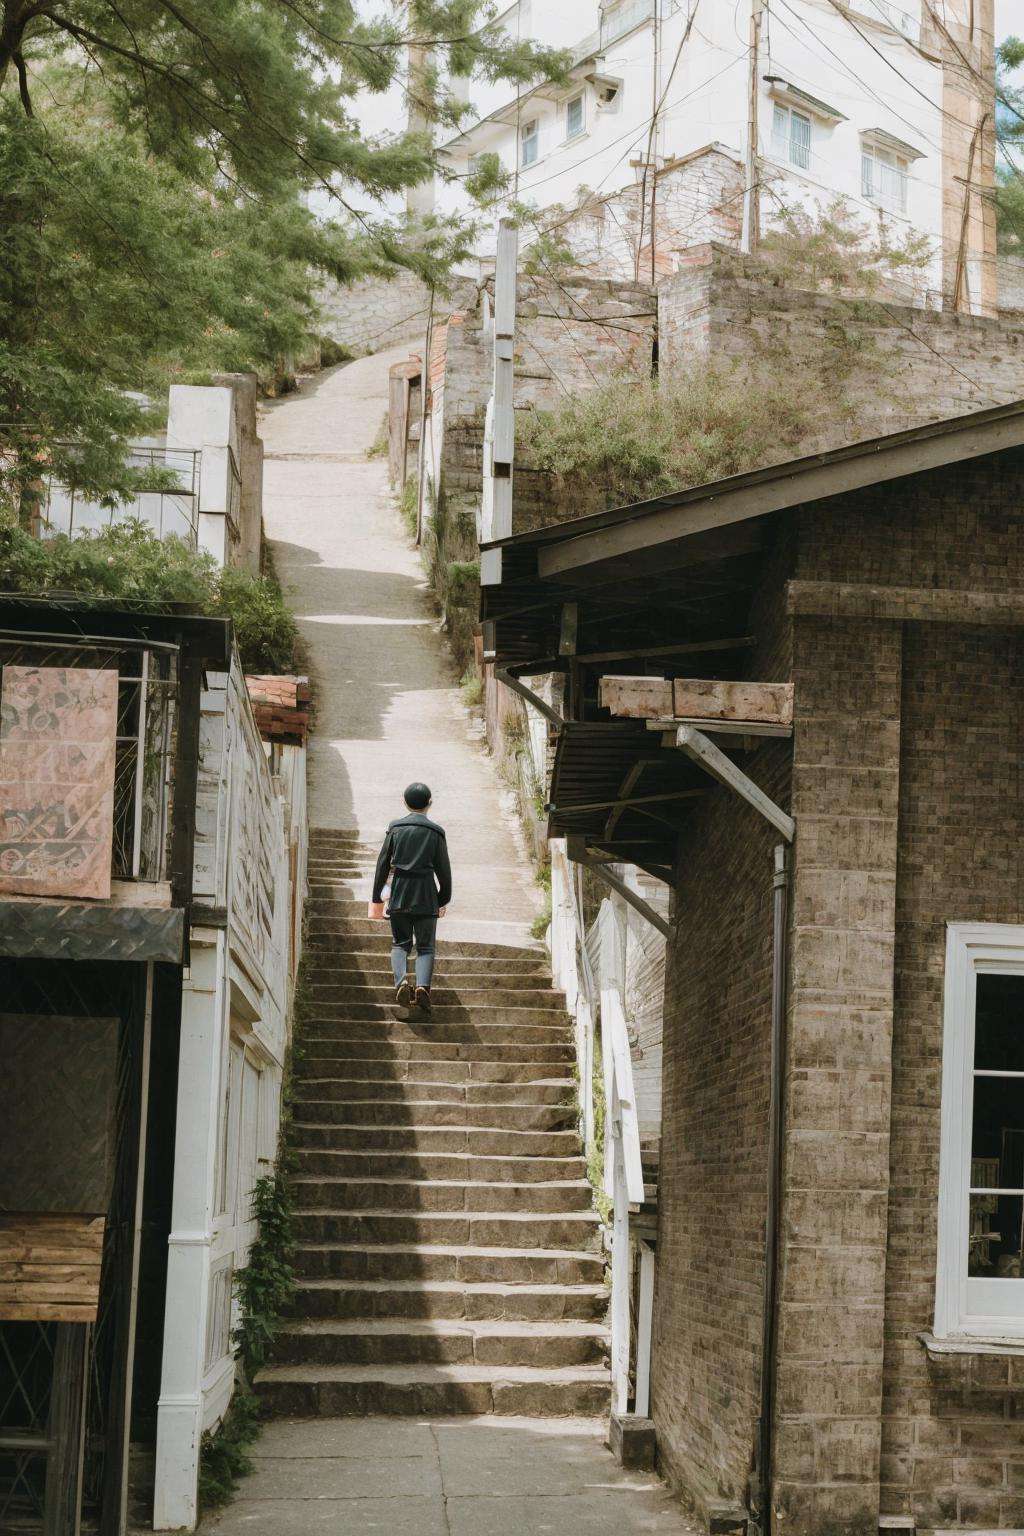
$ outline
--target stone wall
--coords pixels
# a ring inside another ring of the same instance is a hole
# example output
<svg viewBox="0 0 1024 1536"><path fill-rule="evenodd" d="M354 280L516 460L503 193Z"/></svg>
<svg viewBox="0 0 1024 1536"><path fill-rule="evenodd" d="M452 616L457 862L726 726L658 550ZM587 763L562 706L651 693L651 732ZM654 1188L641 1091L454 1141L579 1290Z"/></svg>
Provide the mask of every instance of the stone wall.
<svg viewBox="0 0 1024 1536"><path fill-rule="evenodd" d="M406 341L422 341L425 335L430 293L425 284L411 272L399 272L392 278L365 278L349 286L327 285L320 291L321 333L358 354L371 353L388 349Z"/></svg>
<svg viewBox="0 0 1024 1536"><path fill-rule="evenodd" d="M1024 396L1024 332L1012 318L1000 320L924 310L892 303L840 298L774 284L729 249L710 243L682 254L680 269L658 286L660 369L665 378L684 371L696 353L742 367L781 344L799 356L828 342L830 329L839 324L847 338L865 348L864 360L850 378L845 394L855 407L857 424L827 418L806 446L808 452L961 414Z"/></svg>
<svg viewBox="0 0 1024 1536"><path fill-rule="evenodd" d="M614 282L573 276L557 279L521 277L518 290L515 353L514 407L518 420L534 409L555 407L559 400L589 388L618 369L648 372L654 336L656 303L650 285ZM432 360L434 384L433 433L442 493L476 507L480 503L485 413L492 382L492 341L485 332L483 302L479 295L476 302L451 316L444 335L443 378ZM514 475L514 526L517 530L551 520L551 508L560 504L550 477L532 472L520 453Z"/></svg>

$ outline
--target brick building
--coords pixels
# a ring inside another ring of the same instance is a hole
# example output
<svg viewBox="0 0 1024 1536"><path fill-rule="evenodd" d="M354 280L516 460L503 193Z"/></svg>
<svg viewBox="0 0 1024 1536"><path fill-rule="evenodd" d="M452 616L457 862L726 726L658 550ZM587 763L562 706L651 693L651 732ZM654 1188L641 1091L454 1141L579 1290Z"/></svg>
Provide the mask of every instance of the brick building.
<svg viewBox="0 0 1024 1536"><path fill-rule="evenodd" d="M550 787L550 835L568 837L574 856L640 866L671 885L651 1397L661 1468L710 1528L798 1533L987 1531L1024 1528L1024 812L1019 765L1024 712L1024 528L1018 500L1024 457L1024 406L1018 402L503 540L482 597L487 654L522 680L558 666L569 681Z"/></svg>

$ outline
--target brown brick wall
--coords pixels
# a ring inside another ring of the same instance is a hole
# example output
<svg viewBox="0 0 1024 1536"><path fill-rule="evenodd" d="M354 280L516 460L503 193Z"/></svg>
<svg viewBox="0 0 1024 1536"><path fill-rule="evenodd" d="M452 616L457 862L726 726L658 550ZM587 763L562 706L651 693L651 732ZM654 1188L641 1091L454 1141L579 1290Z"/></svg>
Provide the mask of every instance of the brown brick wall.
<svg viewBox="0 0 1024 1536"><path fill-rule="evenodd" d="M756 1395L761 1326L769 1058L773 848L778 837L746 803L722 788L712 788L680 845L675 905L676 935L668 946L664 1022L658 1253L652 1357L652 1410L657 1426L661 1470L689 1502L744 1504L758 1407ZM769 572L752 623L760 645L752 660L751 675L784 680L790 673L790 629L782 603L789 556L783 541ZM789 744L774 741L743 757L744 768L783 806L789 803Z"/></svg>
<svg viewBox="0 0 1024 1536"><path fill-rule="evenodd" d="M894 1037L889 1251L886 1278L885 1416L883 1429L882 1506L886 1512L914 1514L920 1531L959 1525L982 1528L1024 1527L1024 1361L947 1355L930 1361L918 1337L932 1328L935 1284L945 927L948 921L1024 922L1024 805L1019 791L1024 724L1024 642L1019 631L909 625L905 642L898 882L897 992ZM962 559L969 563L973 551L961 541Z"/></svg>

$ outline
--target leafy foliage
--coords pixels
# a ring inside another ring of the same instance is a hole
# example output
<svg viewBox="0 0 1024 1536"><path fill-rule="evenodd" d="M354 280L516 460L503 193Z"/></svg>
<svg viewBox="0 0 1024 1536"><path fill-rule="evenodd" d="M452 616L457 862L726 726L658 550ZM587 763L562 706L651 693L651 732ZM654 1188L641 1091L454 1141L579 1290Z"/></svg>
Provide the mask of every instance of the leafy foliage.
<svg viewBox="0 0 1024 1536"><path fill-rule="evenodd" d="M997 225L999 249L1012 254L1024 255L1024 176L1021 169L1021 153L1024 149L1024 89L1014 83L1013 74L1024 66L1024 39L1011 35L997 50L997 129L1003 144L1003 164L998 168Z"/></svg>
<svg viewBox="0 0 1024 1536"><path fill-rule="evenodd" d="M238 1355L248 1379L252 1380L266 1362L282 1315L294 1290L294 1267L293 1205L286 1170L279 1164L275 1171L258 1180L252 1192L252 1217L258 1224L258 1233L251 1247L247 1264L236 1276L236 1293L240 1304L241 1320L234 1336Z"/></svg>
<svg viewBox="0 0 1024 1536"><path fill-rule="evenodd" d="M26 513L40 460L63 473L71 464L65 444L74 440L75 484L92 496L128 500L141 482L124 465L126 442L154 425L145 395L161 398L168 376L195 368L272 370L316 330L315 278L324 274L339 282L405 267L436 283L466 249L470 230L454 220L387 218L380 211L384 200L441 173L428 129L434 121L455 122L472 109L442 83L452 73L524 83L564 72L563 55L507 38L488 22L483 0L415 0L372 17L351 0L118 0L4 1L0 40L0 496ZM382 92L401 79L409 46L432 60L404 83L422 128L366 140L349 108L357 91ZM334 210L329 220L310 211L311 192Z"/></svg>
<svg viewBox="0 0 1024 1536"><path fill-rule="evenodd" d="M665 383L620 374L584 393L566 398L556 410L538 410L517 416L517 449L524 464L562 476L569 505L586 508L593 486L598 485L606 505L627 504L683 487L697 485L777 460L797 450L809 427L811 406L800 390L794 390L791 378L763 376L755 386L746 374L706 365Z"/></svg>
<svg viewBox="0 0 1024 1536"><path fill-rule="evenodd" d="M250 1391L240 1387L235 1391L225 1416L215 1430L204 1433L200 1451L198 1493L200 1512L219 1507L228 1502L236 1490L238 1481L253 1469L247 1450L257 1437L260 1429L258 1401Z"/></svg>
<svg viewBox="0 0 1024 1536"><path fill-rule="evenodd" d="M0 591L39 595L64 593L160 608L169 604L182 604L197 613L219 614L232 619L243 670L253 673L277 673L295 671L297 631L275 579L234 568L219 570L213 560L175 537L160 541L148 526L136 520L117 524L104 531L71 538L63 534L40 542L10 520L0 520Z"/></svg>
<svg viewBox="0 0 1024 1536"><path fill-rule="evenodd" d="M845 199L837 196L825 209L811 213L803 208L780 208L760 240L757 262L766 276L781 284L847 294L874 295L886 287L898 284L913 287L932 260L932 245L928 236L910 228L894 241L888 228L869 225L854 213Z"/></svg>

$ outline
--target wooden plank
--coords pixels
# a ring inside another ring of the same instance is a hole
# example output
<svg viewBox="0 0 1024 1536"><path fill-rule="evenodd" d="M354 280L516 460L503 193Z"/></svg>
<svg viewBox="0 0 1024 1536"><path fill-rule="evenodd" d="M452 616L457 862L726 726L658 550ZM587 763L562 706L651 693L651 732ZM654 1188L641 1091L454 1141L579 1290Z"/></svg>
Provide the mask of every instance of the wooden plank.
<svg viewBox="0 0 1024 1536"><path fill-rule="evenodd" d="M793 718L793 684L786 683L689 679L676 678L672 685L673 706L671 711L674 716L701 719L768 723L790 725Z"/></svg>
<svg viewBox="0 0 1024 1536"><path fill-rule="evenodd" d="M673 686L671 680L663 678L605 675L599 679L599 704L617 717L644 719L660 719L673 714Z"/></svg>
<svg viewBox="0 0 1024 1536"><path fill-rule="evenodd" d="M567 857L572 861L584 863L594 870L601 880L616 892L648 922L667 938L672 938L672 930L668 922L652 907L609 870L601 860L593 858L587 850L585 838L580 834L569 834L566 838ZM631 840L630 846L639 846L643 840ZM663 846L663 840L657 840L656 846Z"/></svg>
<svg viewBox="0 0 1024 1536"><path fill-rule="evenodd" d="M796 822L779 807L735 764L706 736L693 726L683 725L678 728L676 739L678 748L718 781L738 793L790 842L794 839Z"/></svg>
<svg viewBox="0 0 1024 1536"><path fill-rule="evenodd" d="M636 1377L634 1412L640 1417L648 1417L650 1404L650 1375L655 1267L655 1254L645 1242L639 1246L640 1265L637 1332Z"/></svg>
<svg viewBox="0 0 1024 1536"><path fill-rule="evenodd" d="M95 1321L98 1309L105 1217L88 1214L76 1216L33 1213L5 1213L0 1216L0 1320Z"/></svg>

